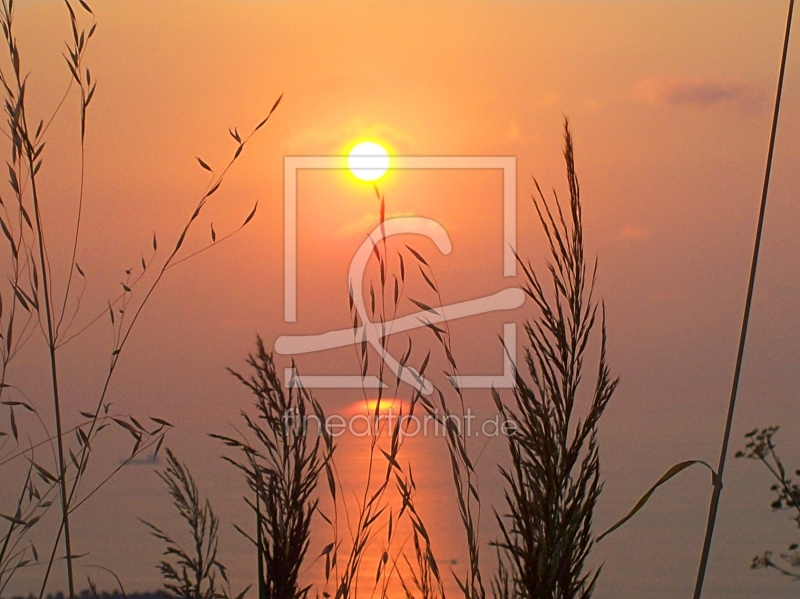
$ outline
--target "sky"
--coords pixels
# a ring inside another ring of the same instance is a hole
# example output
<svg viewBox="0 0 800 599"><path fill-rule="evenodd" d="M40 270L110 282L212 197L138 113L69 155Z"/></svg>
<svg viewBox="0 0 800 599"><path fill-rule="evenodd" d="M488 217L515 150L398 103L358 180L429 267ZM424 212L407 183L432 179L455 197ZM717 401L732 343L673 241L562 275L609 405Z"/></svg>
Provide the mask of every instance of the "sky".
<svg viewBox="0 0 800 599"><path fill-rule="evenodd" d="M597 292L606 304L611 368L622 382L601 423L601 456L606 484L596 518L598 529L620 518L668 467L684 458L717 462L737 345L765 162L787 3L773 0L415 1L144 0L92 2L98 26L86 59L98 88L89 113L86 149L86 204L78 260L89 281L78 322L88 322L118 290L125 271L149 253L153 230L164 245L174 242L209 180L196 157L219 169L235 149L227 129L250 131L283 93L279 108L243 152L186 243L193 250L207 242L212 221L219 236L238 227L258 200L254 220L233 238L171 271L144 313L110 394L123 413L156 415L177 424L167 442L194 470L224 519L223 548L239 586L249 583L248 548L230 526L249 517L241 499L244 487L206 433L234 431L251 399L224 369L241 369L259 333L270 348L279 335L315 334L349 326L347 271L354 252L378 220L374 189L343 172L309 171L298 174L298 320L283 320L284 157L341 155L363 138L381 142L396 156L515 156L518 252L541 270L547 249L530 200L536 182L564 197L563 119L569 117L581 185L587 254L599 257ZM790 50L770 197L732 448L754 427L780 423L779 446L788 463L797 463L800 338L800 252L797 155L800 133L800 68L796 43ZM502 276L502 179L497 171L393 171L378 183L389 216L424 216L439 221L449 233L454 252L444 257L429 240L413 240L429 259L446 303L482 297L518 283ZM707 471L688 471L664 488L635 520L599 545L593 563L604 565L596 597L685 597L693 587L711 489ZM767 474L754 463L729 460L705 597L787 597L794 587L774 574L748 570L751 557L767 548L782 549L795 537L788 515L771 513ZM168 498L150 466L126 467L77 517L78 546L129 583L129 589L155 589L158 547L135 517L167 520ZM69 31L66 9L59 1L19 1L17 25L33 110L52 113L70 81L61 53ZM75 95L69 97L48 132L42 187L55 273L62 272L79 182ZM529 303L516 311L453 323L455 349L464 370L493 375L503 367L496 338L509 318L519 323L536 314ZM111 338L104 320L74 342L63 362L67 404L75 413L93 402ZM408 450L421 467L431 499L426 510L435 518L451 493L426 439ZM356 374L352 348L297 358L303 373ZM15 377L46 410L46 394L32 348ZM488 498L498 500L500 445L493 444L478 466ZM446 521L436 531L446 559L458 560L457 527ZM359 393L321 390L317 395L331 411L347 409ZM5 594L28 593L37 577L26 572ZM489 395L475 392L467 397L477 411L491 412ZM359 464L359 442L348 440L342 455ZM110 440L110 464L125 453ZM483 517L485 541L494 534L489 517Z"/></svg>

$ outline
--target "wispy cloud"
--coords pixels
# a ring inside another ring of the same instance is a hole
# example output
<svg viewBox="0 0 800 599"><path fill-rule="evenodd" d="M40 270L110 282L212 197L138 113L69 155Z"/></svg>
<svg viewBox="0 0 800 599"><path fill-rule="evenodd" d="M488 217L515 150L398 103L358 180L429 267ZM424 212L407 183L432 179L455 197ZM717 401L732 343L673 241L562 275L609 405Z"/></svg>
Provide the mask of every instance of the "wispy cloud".
<svg viewBox="0 0 800 599"><path fill-rule="evenodd" d="M378 224L378 217L373 214L366 214L360 218L345 224L338 228L336 232L336 237L348 237L359 234L360 235L365 235L370 233Z"/></svg>
<svg viewBox="0 0 800 599"><path fill-rule="evenodd" d="M761 103L762 94L740 78L720 78L711 76L699 77L677 77L655 76L640 80L633 88L632 99L637 102L660 106L707 108L723 105L733 105L746 109L752 109Z"/></svg>
<svg viewBox="0 0 800 599"><path fill-rule="evenodd" d="M525 145L529 145L538 141L539 139L538 135L531 134L521 128L517 120L512 120L505 131L505 140L510 143Z"/></svg>
<svg viewBox="0 0 800 599"><path fill-rule="evenodd" d="M311 154L334 155L339 154L348 150L342 144L351 143L362 138L379 140L395 149L399 147L405 148L413 145L413 140L408 136L385 124L375 124L369 125L356 117L341 124L337 127L310 127L293 132L284 143L287 152L298 154Z"/></svg>
<svg viewBox="0 0 800 599"><path fill-rule="evenodd" d="M541 97L536 101L538 105L542 106L551 107L556 106L559 102L559 98L558 94L552 92Z"/></svg>
<svg viewBox="0 0 800 599"><path fill-rule="evenodd" d="M616 236L617 239L622 240L633 240L644 239L650 237L650 232L644 229L636 227L629 224L625 224Z"/></svg>
<svg viewBox="0 0 800 599"><path fill-rule="evenodd" d="M376 213L366 214L360 218L349 222L338 228L335 233L336 237L367 236L379 225L377 210ZM393 218L412 216L412 214L407 212L390 213L386 217L387 220Z"/></svg>

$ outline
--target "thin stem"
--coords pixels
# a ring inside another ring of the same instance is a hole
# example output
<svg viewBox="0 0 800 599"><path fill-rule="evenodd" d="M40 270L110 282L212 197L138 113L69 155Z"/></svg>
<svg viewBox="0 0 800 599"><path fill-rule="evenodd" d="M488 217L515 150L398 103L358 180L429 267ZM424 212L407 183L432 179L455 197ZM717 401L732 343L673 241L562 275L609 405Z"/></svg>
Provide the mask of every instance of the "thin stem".
<svg viewBox="0 0 800 599"><path fill-rule="evenodd" d="M693 599L700 599L707 567L722 487L722 480L728 448L739 385L755 283L772 166L786 66L790 37L794 4L794 0L790 0L788 11L781 62L775 101L771 132L755 240L745 305L725 429L720 454L719 463L710 505L707 526Z"/></svg>
<svg viewBox="0 0 800 599"><path fill-rule="evenodd" d="M56 343L49 284L49 273L47 268L42 267L42 283L47 325L48 345L56 425L57 447L59 467L59 482L61 490L61 504L70 599L75 597L69 518L69 511L67 500L66 465L64 455L64 445L56 351ZM31 184L37 233L40 261L43 266L46 259L40 208L35 177L31 177ZM28 160L32 173L34 165L32 155L28 152Z"/></svg>
<svg viewBox="0 0 800 599"><path fill-rule="evenodd" d="M63 296L63 300L56 328L57 333L60 329L65 315L70 294L70 291L74 276L75 264L80 234L83 207L85 180L85 142L83 137L81 138L80 159L80 185L75 230L68 277L65 291ZM81 88L81 102L85 102L85 93Z"/></svg>

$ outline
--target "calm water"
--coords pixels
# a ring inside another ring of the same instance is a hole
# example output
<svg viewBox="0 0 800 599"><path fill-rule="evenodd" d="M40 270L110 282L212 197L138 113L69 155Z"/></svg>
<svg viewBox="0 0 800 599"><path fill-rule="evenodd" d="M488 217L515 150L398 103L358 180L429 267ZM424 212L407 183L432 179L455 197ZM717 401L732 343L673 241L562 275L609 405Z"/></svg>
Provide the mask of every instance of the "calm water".
<svg viewBox="0 0 800 599"><path fill-rule="evenodd" d="M593 566L604 566L596 597L632 599L645 596L660 599L691 596L704 527L710 482L706 471L691 471L658 494L638 517L598 546L592 559ZM157 589L159 580L155 567L162 550L136 518L140 517L163 526L179 536L183 532L169 505L165 491L149 465L128 468L99 498L76 516L76 547L91 554L80 560L79 587L88 573L104 588L113 588L113 578L92 565L102 565L119 573L128 591ZM779 550L792 540L792 527L785 514L770 514L768 507L767 479L759 476L754 464L731 462L705 593L710 598L792 597L797 587L770 573L749 571L750 557L769 546ZM668 439L634 435L629 427L625 436L611 424L602 440L602 457L606 487L595 521L599 532L625 513L667 466L692 454L713 453L714 440L692 446L690 427ZM465 538L457 512L448 455L443 437L419 436L405 439L398 459L405 468L410 462L417 486L416 504L428 529L449 597L459 596L453 575L465 572ZM203 490L209 493L223 521L221 557L230 569L235 592L251 582L255 571L255 552L231 526L233 522L249 530L253 521L241 498L244 487L234 471L213 456L221 453L218 446L197 431L179 431L172 441L179 454L186 456ZM369 466L370 438L345 435L338 440L337 468L342 488L339 498L340 563L346 560L352 524L365 491ZM502 438L474 438L471 447L480 474L482 555L487 588L494 563L494 551L487 543L497 535L492 509L502 510L502 482L496 470L505 454ZM407 520L396 525L393 543L387 547L386 517L379 520L364 559L359 580L359 597L376 597L375 569L384 549L396 558L400 575L408 576L401 555L403 551L413 560L411 533ZM316 558L332 537L331 529L318 517L303 576L307 582L323 580L324 560ZM4 596L36 590L40 572L31 569L21 572ZM386 508L396 514L401 504L392 483L385 497ZM372 489L386 468L379 451L373 469ZM388 584L390 598L403 596L396 571ZM322 510L331 515L331 502L323 491ZM197 455L209 455L208 461L197 460ZM63 580L63 573L57 569L56 580Z"/></svg>

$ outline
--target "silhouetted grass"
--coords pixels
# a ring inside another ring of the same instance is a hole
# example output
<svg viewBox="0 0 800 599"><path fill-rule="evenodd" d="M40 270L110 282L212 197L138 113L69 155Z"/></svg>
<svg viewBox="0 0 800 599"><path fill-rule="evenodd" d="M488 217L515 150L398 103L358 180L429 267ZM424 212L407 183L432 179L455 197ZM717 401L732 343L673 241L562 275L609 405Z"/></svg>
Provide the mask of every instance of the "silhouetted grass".
<svg viewBox="0 0 800 599"><path fill-rule="evenodd" d="M587 598L592 595L600 569L587 572L586 561L594 543L593 516L602 488L597 432L600 419L618 383L612 378L607 364L605 318L601 310L599 362L587 412L581 417L574 412L584 373L585 353L596 323L598 304L593 298L596 264L589 275L585 261L579 184L575 169L572 136L565 120L565 157L569 187L569 205L564 209L556 196L553 209L536 183L538 195L532 198L550 247L549 284L546 288L532 266L521 261L526 282L524 289L535 305L538 315L524 326L529 344L525 357L529 382L518 370L512 407L505 404L496 391L492 394L504 419L516 423L516 433L507 440L512 466L501 469L507 485L505 493L506 512L496 517L503 537L497 542L505 568L499 572L494 587L503 596L538 598Z"/></svg>
<svg viewBox="0 0 800 599"><path fill-rule="evenodd" d="M248 362L252 370L249 377L230 371L240 381L251 390L256 399L256 418L243 411L242 416L253 441L214 434L215 438L240 451L238 458L224 458L244 474L253 498L245 495L245 500L254 512L256 526L255 539L242 531L256 546L258 555L259 599L300 599L307 595L308 587L301 587L299 581L300 570L308 549L311 521L319 501L314 495L319 476L327 458L320 442L322 436L309 437L304 429L306 413L315 400L303 389L289 388L286 393L276 372L272 356L265 351L263 341L258 338L256 353L250 355ZM333 453L333 445L326 445L329 454Z"/></svg>
<svg viewBox="0 0 800 599"><path fill-rule="evenodd" d="M403 553L402 557L407 566L408 572L406 578L398 571L398 576L407 599L418 597L422 599L444 599L445 593L438 564L431 547L431 541L427 529L414 504L414 494L417 492L410 466L408 479L403 480L398 478L397 483L400 490L403 502L403 507L398 517L402 517L402 511L408 510L413 529L414 563Z"/></svg>
<svg viewBox="0 0 800 599"><path fill-rule="evenodd" d="M191 542L190 549L186 549L169 533L149 522L141 520L151 530L151 534L165 544L164 557L158 567L164 581L163 595L168 599L230 599L230 590L218 586L217 575L227 584L227 572L225 566L218 560L219 522L208 499L202 500L194 479L186 465L182 463L167 448L167 467L157 475L165 482L177 512L189 530ZM235 598L243 599L246 589Z"/></svg>
<svg viewBox="0 0 800 599"><path fill-rule="evenodd" d="M152 238L152 247L135 267L125 268L118 283L120 290L103 309L87 317L81 306L89 275L78 263L84 203L85 147L89 110L97 85L86 65L86 55L97 26L92 9L85 0L63 0L71 31L64 56L71 81L53 113L39 117L33 112L28 77L16 35L15 0L0 0L0 21L7 58L0 68L6 129L2 132L9 142L6 158L8 173L7 184L0 192L0 229L8 246L2 257L3 282L0 286L0 400L8 412L8 429L0 431L0 467L4 467L0 527L0 594L22 567L43 566L39 598L43 597L61 547L70 598L75 596L75 560L81 556L72 545L71 516L127 464L147 452L157 453L171 424L155 416L148 420L110 410L109 390L132 333L144 309L169 270L231 236L252 221L255 206L239 227L219 238L211 225L210 241L191 253L183 246L204 210L253 134L265 125L280 100L248 136L242 137L236 129L229 132L236 145L226 166L219 172L198 158L199 167L210 173L210 179L170 250L159 252L156 234ZM52 202L62 205L71 199L61 191L52 196L44 194L42 165L60 158L45 151L50 126L58 114L65 111L74 97L77 101L76 127L79 132L79 165L74 175L79 182L74 220L48 221L42 217ZM77 417L70 418L63 401L61 380L65 355L78 357L71 342L97 323L109 322L113 341L107 350L108 366L100 381L85 387L101 389L81 399ZM29 397L39 395L9 383L17 356L26 346L37 352L33 360L48 372L48 399L53 417ZM105 452L99 434L109 425L131 438L131 452L119 466L99 475L97 482L88 487L84 477L92 458ZM42 554L30 540L30 532L53 506L60 512L49 547ZM64 235L69 247L61 256L50 243L56 234ZM10 480L9 470L15 467L24 474L17 480ZM42 342L44 351L32 343L33 338Z"/></svg>
<svg viewBox="0 0 800 599"><path fill-rule="evenodd" d="M350 549L340 569L335 570L335 599L345 599L357 597L366 590L359 588L363 561L368 552L379 555L370 596L386 597L393 578L401 577L398 559L404 543L395 551L399 525L406 513L416 532L424 531L424 526L413 506L413 479L409 468L402 467L399 458L403 438L403 416L413 414L421 395L420 389L411 387L408 414L404 414L401 404L397 420L388 426L380 417L385 390L379 385L374 411L370 416L371 433L364 487L356 506L355 524L348 528ZM373 251L378 267L377 281L369 279L369 302L363 301L351 287L349 298L353 326L354 344L364 386L362 390L365 406L369 406L370 393L365 382L372 371L379 382L388 378L386 363L394 361L389 350L391 331L389 322L394 319L405 296L406 276L406 260L401 251L391 252L385 228L386 202L376 186L375 193L379 203L379 223L372 235ZM409 337L407 346L398 364L400 374L404 371L417 380L423 379L428 361L426 356L418 370L409 366L414 345ZM371 369L368 350L370 336L377 331L379 361ZM389 495L394 487L404 501L400 510L393 511ZM345 494L332 492L336 520L341 506L349 514L347 503L336 498ZM337 525L333 527L333 548L336 553L343 544ZM388 532L379 549L377 533L383 529ZM398 397L402 378L396 375L394 393ZM380 438L388 439L388 448L379 447ZM332 491L341 486L337 475ZM335 472L335 459L331 465ZM392 406L393 400L386 400Z"/></svg>
<svg viewBox="0 0 800 599"><path fill-rule="evenodd" d="M445 439L449 455L459 517L466 537L468 560L468 573L462 579L453 573L455 580L466 599L484 599L486 593L482 578L480 560L479 517L481 505L481 498L478 492L478 476L468 451L467 432L461 424L466 413L465 401L463 392L458 383L460 374L452 346L452 337L449 324L445 319L440 326L428 320L425 325L434 335L445 357L446 368L444 374L457 399L457 412L453 411L446 398L446 391L436 384L432 394L437 399L436 403L427 397L420 395L420 402L429 416L433 417L445 432ZM417 306L434 316L442 316L443 301L434 272L424 257L420 253L409 247L425 283L436 296L435 308L418 300L410 300Z"/></svg>

